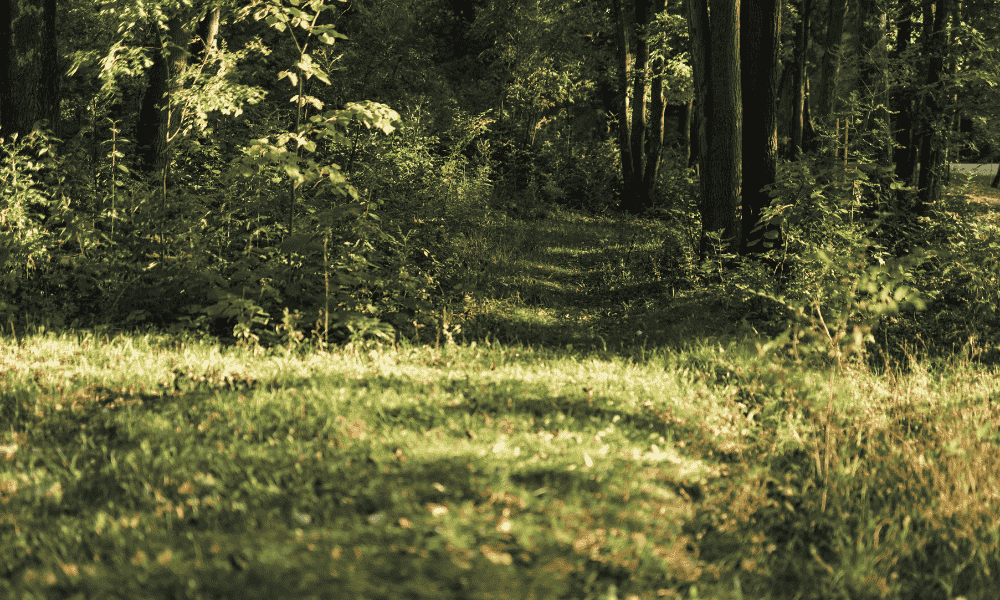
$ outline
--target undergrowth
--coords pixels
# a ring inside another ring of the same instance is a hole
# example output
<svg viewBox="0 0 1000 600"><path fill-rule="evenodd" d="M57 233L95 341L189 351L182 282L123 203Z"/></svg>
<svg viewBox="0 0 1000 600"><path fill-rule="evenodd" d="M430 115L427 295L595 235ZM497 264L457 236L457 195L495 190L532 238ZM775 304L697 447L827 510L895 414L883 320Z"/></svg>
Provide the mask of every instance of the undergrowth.
<svg viewBox="0 0 1000 600"><path fill-rule="evenodd" d="M462 300L404 339L362 335L336 349L286 315L280 343L222 346L203 334L52 333L39 326L14 331L2 343L0 504L0 587L10 597L148 597L485 598L489 597L582 598L990 598L1000 557L996 528L999 489L995 475L1000 381L984 359L989 348L967 338L963 352L947 354L927 336L911 343L876 343L890 331L924 331L950 314L932 294L921 313L863 312L883 288L862 286L876 266L829 272L807 284L820 291L846 276L860 281L854 294L803 304L793 296L762 298L767 266L701 267L682 289L662 274L663 242L674 226L641 219L614 220L558 210L544 220L521 221L486 212L486 227L463 232L443 271ZM821 326L868 325L872 338L852 354L836 355ZM991 226L954 212L951 241L962 232L982 248ZM954 284L957 298L977 289L977 276ZM940 277L939 262L924 261L912 271ZM779 334L787 328L797 336L797 349ZM968 272L985 274L990 266L965 266Z"/></svg>

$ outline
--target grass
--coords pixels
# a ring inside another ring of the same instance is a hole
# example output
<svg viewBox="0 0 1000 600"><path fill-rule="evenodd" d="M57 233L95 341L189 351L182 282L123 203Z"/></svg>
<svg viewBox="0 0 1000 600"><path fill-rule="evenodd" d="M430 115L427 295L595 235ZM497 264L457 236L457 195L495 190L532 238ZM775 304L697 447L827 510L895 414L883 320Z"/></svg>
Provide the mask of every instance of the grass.
<svg viewBox="0 0 1000 600"><path fill-rule="evenodd" d="M731 306L708 292L674 292L660 266L663 229L654 222L559 215L540 221L498 220L467 234L463 250L476 291L431 339L391 346L357 344L329 352L264 351L144 334L56 333L40 330L1 341L0 360L0 596L15 598L890 598L991 598L1000 565L1000 452L1000 380L993 369L959 355L933 361L915 351L877 371L852 363L836 369L797 364L759 349L764 340Z"/></svg>

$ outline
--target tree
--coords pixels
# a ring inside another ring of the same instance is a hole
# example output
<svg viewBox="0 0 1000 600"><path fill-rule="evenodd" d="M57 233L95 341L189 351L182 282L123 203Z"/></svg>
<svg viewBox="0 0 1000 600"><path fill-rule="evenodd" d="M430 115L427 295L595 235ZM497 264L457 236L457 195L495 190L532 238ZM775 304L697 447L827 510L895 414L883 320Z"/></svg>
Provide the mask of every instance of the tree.
<svg viewBox="0 0 1000 600"><path fill-rule="evenodd" d="M896 19L896 40L892 55L896 68L896 82L890 97L891 111L893 118L892 128L895 138L896 147L894 153L893 160L896 165L896 176L907 184L912 183L917 155L917 146L914 134L912 87L905 61L913 33L914 4L909 0L901 0Z"/></svg>
<svg viewBox="0 0 1000 600"><path fill-rule="evenodd" d="M622 169L622 185L619 205L621 209L637 214L654 203L653 196L661 159L664 131L665 104L663 92L663 53L655 55L651 48L651 27L657 14L665 10L666 0L613 0L617 29L618 83L619 109L618 140Z"/></svg>
<svg viewBox="0 0 1000 600"><path fill-rule="evenodd" d="M742 179L742 115L740 69L740 0L713 0L711 16L707 0L688 0L688 14L698 111L698 133L701 170L700 174L702 229L700 252L701 257L720 251L712 243L712 234L718 234L731 251L738 249L740 232L736 220L736 211L740 198Z"/></svg>
<svg viewBox="0 0 1000 600"><path fill-rule="evenodd" d="M787 158L795 158L802 152L805 142L805 129L807 108L806 93L808 77L807 72L807 56L810 28L810 22L813 0L799 0L799 19L796 24L794 53L791 67L792 73L792 112L789 133L790 142L787 151Z"/></svg>
<svg viewBox="0 0 1000 600"><path fill-rule="evenodd" d="M834 115L838 107L837 103L845 17L847 12L847 0L829 0L827 22L826 38L821 66L820 88L818 92L818 116L823 123L832 123L835 137L839 138L839 122Z"/></svg>
<svg viewBox="0 0 1000 600"><path fill-rule="evenodd" d="M765 251L774 242L772 230L757 227L762 210L770 204L770 194L763 188L775 182L777 166L777 99L779 62L778 58L781 8L781 0L743 0L740 16L741 41L740 52L743 127L742 152L742 232L740 249L742 253ZM765 236L772 238L769 243L765 242Z"/></svg>
<svg viewBox="0 0 1000 600"><path fill-rule="evenodd" d="M915 211L919 214L925 213L928 206L940 199L942 193L946 151L946 135L945 61L950 45L950 33L948 25L953 7L953 0L939 0L933 4L933 24L925 51L927 62L926 94L922 113L921 128L922 135L920 151L920 165L918 187L919 201Z"/></svg>
<svg viewBox="0 0 1000 600"><path fill-rule="evenodd" d="M58 127L59 105L59 71L57 63L56 28L56 0L4 0L2 20L3 25L0 29L0 56L4 62L0 68L0 132L5 136L14 133L22 136L31 132L37 122L45 120L54 131Z"/></svg>
<svg viewBox="0 0 1000 600"><path fill-rule="evenodd" d="M172 13L154 15L150 20L149 25L153 51L149 70L147 87L142 99L136 136L140 151L142 168L148 174L160 174L165 180L167 167L170 161L169 142L180 128L180 115L172 97L187 66L189 52L188 48L193 32L191 17L182 7L175 7Z"/></svg>

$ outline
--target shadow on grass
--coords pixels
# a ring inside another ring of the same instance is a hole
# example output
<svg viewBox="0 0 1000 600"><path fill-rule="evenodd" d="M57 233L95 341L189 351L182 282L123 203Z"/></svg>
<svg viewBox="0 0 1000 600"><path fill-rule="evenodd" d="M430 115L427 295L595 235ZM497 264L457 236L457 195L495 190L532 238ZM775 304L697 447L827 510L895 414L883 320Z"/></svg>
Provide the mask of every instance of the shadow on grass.
<svg viewBox="0 0 1000 600"><path fill-rule="evenodd" d="M628 218L587 218L571 214L560 214L541 222L506 221L495 225L500 229L491 241L519 240L520 245L506 252L517 257L497 266L497 283L482 285L473 307L463 315L461 340L480 344L491 341L548 349L576 357L592 353L641 358L651 351L664 348L680 349L697 342L725 342L747 335L737 326L741 316L706 293L698 294L690 292L679 295L669 288L660 263L666 231L658 221ZM494 275L486 272L485 281Z"/></svg>

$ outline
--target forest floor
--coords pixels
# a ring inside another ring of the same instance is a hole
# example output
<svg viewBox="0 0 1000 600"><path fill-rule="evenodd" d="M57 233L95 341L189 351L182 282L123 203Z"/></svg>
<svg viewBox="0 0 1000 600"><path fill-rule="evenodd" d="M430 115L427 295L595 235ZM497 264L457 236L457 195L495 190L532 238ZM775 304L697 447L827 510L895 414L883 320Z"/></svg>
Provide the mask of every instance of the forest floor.
<svg viewBox="0 0 1000 600"><path fill-rule="evenodd" d="M0 342L0 596L14 598L589 598L596 599L713 598L993 598L1000 561L1000 485L995 472L1000 450L1000 377L966 356L930 361L912 352L904 363L877 370L861 365L809 366L763 348L769 338L741 318L740 307L717 294L674 289L661 224L652 220L599 218L559 212L549 218L527 222L498 216L461 242L476 291L418 342L389 345L361 342L330 351L241 348L151 334L36 331Z"/></svg>
<svg viewBox="0 0 1000 600"><path fill-rule="evenodd" d="M1000 190L990 186L997 170L997 165L983 165L984 169L977 169L971 172L968 182L968 187L964 192L970 201L992 205L1000 204ZM972 166L970 165L958 165L962 167ZM966 172L964 168L962 172Z"/></svg>

